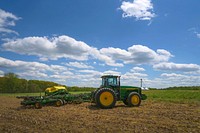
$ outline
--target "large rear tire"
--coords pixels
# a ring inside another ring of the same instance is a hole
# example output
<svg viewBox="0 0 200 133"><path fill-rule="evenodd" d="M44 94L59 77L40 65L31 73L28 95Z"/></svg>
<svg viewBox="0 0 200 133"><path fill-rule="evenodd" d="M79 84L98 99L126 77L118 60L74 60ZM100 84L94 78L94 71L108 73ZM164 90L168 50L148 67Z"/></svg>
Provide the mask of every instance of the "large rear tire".
<svg viewBox="0 0 200 133"><path fill-rule="evenodd" d="M113 90L109 88L104 88L100 89L96 92L95 97L95 102L97 106L103 109L107 109L112 108L115 106L117 99L115 92Z"/></svg>
<svg viewBox="0 0 200 133"><path fill-rule="evenodd" d="M128 97L128 106L132 107L136 107L140 106L141 102L141 96L136 92L131 92Z"/></svg>

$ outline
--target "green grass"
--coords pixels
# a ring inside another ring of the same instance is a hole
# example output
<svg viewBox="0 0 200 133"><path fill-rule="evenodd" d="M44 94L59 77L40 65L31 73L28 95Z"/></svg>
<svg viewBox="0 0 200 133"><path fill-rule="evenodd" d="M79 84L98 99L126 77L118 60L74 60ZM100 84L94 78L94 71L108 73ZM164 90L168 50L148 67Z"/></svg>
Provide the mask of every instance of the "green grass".
<svg viewBox="0 0 200 133"><path fill-rule="evenodd" d="M143 93L147 95L147 99L151 100L162 101L172 102L187 103L200 103L200 90L150 90L148 91L143 91Z"/></svg>

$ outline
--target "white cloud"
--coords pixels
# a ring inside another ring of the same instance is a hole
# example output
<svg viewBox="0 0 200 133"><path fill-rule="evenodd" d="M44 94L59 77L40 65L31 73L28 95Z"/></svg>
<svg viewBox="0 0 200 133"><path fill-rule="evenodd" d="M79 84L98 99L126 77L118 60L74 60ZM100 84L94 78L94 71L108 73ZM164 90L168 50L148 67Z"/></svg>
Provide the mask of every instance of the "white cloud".
<svg viewBox="0 0 200 133"><path fill-rule="evenodd" d="M145 71L145 69L141 67L132 67L134 68L130 69L130 72L126 72L126 73L122 75L122 79L128 80L125 82L129 82L132 81L133 83L133 80L139 81L141 79L148 77L148 75L144 73L141 73Z"/></svg>
<svg viewBox="0 0 200 133"><path fill-rule="evenodd" d="M105 72L104 70L103 75L117 75L117 76L121 75L121 72L114 71L110 70L106 71Z"/></svg>
<svg viewBox="0 0 200 133"><path fill-rule="evenodd" d="M162 72L161 77L182 77L183 75L182 74L170 73L163 73Z"/></svg>
<svg viewBox="0 0 200 133"><path fill-rule="evenodd" d="M101 77L103 73L98 71L92 70L71 70L71 69L64 66L58 65L48 65L43 63L35 62L29 62L17 60L15 61L8 59L0 57L0 68L3 68L4 70L5 71L0 71L0 76L5 72L14 72L22 78L31 79L35 79L52 81L70 86L91 86L96 87L100 85L100 77Z"/></svg>
<svg viewBox="0 0 200 133"><path fill-rule="evenodd" d="M70 75L74 74L66 67L58 65L47 65L43 63L35 62L29 62L17 60L15 61L0 57L0 68L3 68L7 70L8 71L17 72L21 77L25 77L24 76L28 78L30 77L34 77L39 78L40 76L40 79L45 78L43 77L48 78L48 73L51 73L52 75L57 74L57 75L62 74L66 74Z"/></svg>
<svg viewBox="0 0 200 133"><path fill-rule="evenodd" d="M149 75L142 73L135 72L133 73L128 72L123 75L124 76L125 76L129 78L132 77L138 77L136 78L141 79L143 77L147 77Z"/></svg>
<svg viewBox="0 0 200 133"><path fill-rule="evenodd" d="M103 72L92 69L87 69L81 70L74 68L73 70L65 66L52 64L46 64L38 62L30 62L18 60L15 61L1 57L0 58L0 68L4 69L0 71L0 76L7 72L14 72L20 76L21 78L32 79L47 80L52 81L71 86L91 86L96 87L100 85L101 81L100 77L106 74L117 75L121 75L121 80L122 78L121 85L127 85L140 86L140 79L143 79L145 87L152 87L163 88L173 86L183 86L196 85L200 85L200 78L199 73L200 69L198 65L194 64L183 64L167 63L167 70L176 71L172 73L163 73L157 78L153 78L149 79L149 75L145 74L146 70L141 67L134 67L128 72L122 73L118 71L109 70ZM180 71L179 74L175 72Z"/></svg>
<svg viewBox="0 0 200 133"><path fill-rule="evenodd" d="M93 73L101 75L102 73L98 71L92 70L79 70L79 72L84 73Z"/></svg>
<svg viewBox="0 0 200 133"><path fill-rule="evenodd" d="M92 66L88 65L81 62L71 62L64 64L71 67L82 68L95 68Z"/></svg>
<svg viewBox="0 0 200 133"><path fill-rule="evenodd" d="M121 83L122 85L135 86L140 86L141 84L140 85L141 81L140 83L141 79L142 79L146 81L148 76L148 75L144 73L134 72L126 72L125 74L121 75L121 79L122 79ZM148 87L150 86L146 86L144 87Z"/></svg>
<svg viewBox="0 0 200 133"><path fill-rule="evenodd" d="M35 55L41 57L41 59L45 59L46 61L46 58L55 60L62 57L67 58L79 60L87 60L88 58L88 51L92 50L90 49L92 48L83 42L79 41L67 36L58 36L60 37L56 37L48 39L49 38L43 37L25 37L27 38L13 40L3 44L3 47L5 50L15 52L20 54Z"/></svg>
<svg viewBox="0 0 200 133"><path fill-rule="evenodd" d="M161 73L161 78L159 78L161 86L159 87L162 88L176 86L199 86L200 84L200 76L198 75L199 76L192 75L188 75L173 73L163 73L162 75ZM158 82L157 80L156 82Z"/></svg>
<svg viewBox="0 0 200 133"><path fill-rule="evenodd" d="M110 57L111 57L111 58L116 60L117 59L126 60L130 58L131 57L131 53L125 50L119 48L107 47L109 48L104 48L100 49L100 53L104 55L106 55Z"/></svg>
<svg viewBox="0 0 200 133"><path fill-rule="evenodd" d="M68 71L69 69L63 66L57 65L49 65L50 69L49 70L53 72L60 72L64 73Z"/></svg>
<svg viewBox="0 0 200 133"><path fill-rule="evenodd" d="M121 6L120 7L120 8L123 12L122 16L125 17L135 17L137 21L138 20L151 20L154 16L155 18L155 13L153 11L153 5L151 1L152 0L133 0L133 2L129 2L123 1Z"/></svg>
<svg viewBox="0 0 200 133"><path fill-rule="evenodd" d="M200 66L196 64L178 64L170 62L164 62L157 64L153 65L153 68L157 70L172 71L178 71L187 72L198 71L200 70Z"/></svg>
<svg viewBox="0 0 200 133"><path fill-rule="evenodd" d="M126 64L152 64L160 62L167 61L173 56L170 52L163 49L159 49L156 51L155 51L151 49L146 46L140 45L134 45L130 47L129 46L128 50L129 51L118 48L112 48L114 47L104 48L100 49L100 53L103 55L106 55L107 58L110 58L111 61L115 61L119 60Z"/></svg>
<svg viewBox="0 0 200 133"><path fill-rule="evenodd" d="M1 9L0 10L0 33L13 33L18 35L19 34L15 31L8 28L8 27L13 26L15 26L15 21L19 20L20 18L11 13L5 11Z"/></svg>
<svg viewBox="0 0 200 133"><path fill-rule="evenodd" d="M28 77L30 79L31 78L35 79L39 79L46 80L44 79L49 77L48 76L46 73L37 71L28 71L24 72L20 72L17 74L21 76L19 77Z"/></svg>
<svg viewBox="0 0 200 133"><path fill-rule="evenodd" d="M157 49L157 51L155 51L151 49L146 46L140 45L133 45L126 50L118 48L109 47L107 48L103 48L99 50L96 48L92 47L81 41L78 41L70 37L64 35L62 36L50 38L44 37L27 37L22 39L10 40L6 40L9 42L4 43L2 46L4 50L9 51L15 52L21 54L33 55L38 56L41 61L47 61L48 59L55 60L59 59L60 58L65 58L74 60L79 61L85 61L91 59L96 59L106 64L106 65L118 67L123 67L125 62L125 64L152 64L167 61L173 56L171 53L163 49ZM76 63L67 64L68 66L71 65L75 66L75 65L80 68L86 68L90 67L91 69L91 66L87 66L86 64L75 62Z"/></svg>
<svg viewBox="0 0 200 133"><path fill-rule="evenodd" d="M155 51L151 49L146 46L140 45L133 45L133 46L128 48L128 50L131 54L131 55L130 59L126 60L125 63L141 64L145 64L149 63L154 64L152 63L167 61L172 57L174 56L172 55L171 54L171 53L167 51L162 49L158 49L156 53Z"/></svg>
<svg viewBox="0 0 200 133"><path fill-rule="evenodd" d="M91 47L85 43L81 41L78 41L70 37L63 35L64 36L55 37L48 39L50 38L44 37L27 37L22 39L10 40L2 45L2 46L5 50L15 52L21 54L34 55L39 56L41 61L47 61L47 59L56 60L59 58L67 58L77 60L79 61L88 60L89 56L92 58L97 59L106 63L107 65L112 66L118 66L120 67L124 65L120 63L116 63L112 58L100 53L100 51L96 48Z"/></svg>
<svg viewBox="0 0 200 133"><path fill-rule="evenodd" d="M6 68L9 69L16 69L24 71L34 71L38 70L43 71L49 70L51 68L48 65L37 62L27 62L18 60L14 61L4 58L0 57L0 67Z"/></svg>
<svg viewBox="0 0 200 133"><path fill-rule="evenodd" d="M104 62L108 65L111 66L121 67L125 66L121 63L116 63L114 59L111 59L113 58L104 53L101 52L103 51L96 49L98 48L92 48L92 50L90 52L91 56L94 58Z"/></svg>
<svg viewBox="0 0 200 133"><path fill-rule="evenodd" d="M122 85L127 85L140 86L140 79L143 79L143 85L144 87L159 88L164 88L176 86L199 86L200 84L200 75L194 75L188 74L190 75L185 74L171 73L163 73L158 77L149 79L147 74L141 73L134 73L128 72L121 76L122 81L121 82Z"/></svg>
<svg viewBox="0 0 200 133"><path fill-rule="evenodd" d="M145 71L145 69L141 67L134 67L129 71L134 72L140 72Z"/></svg>

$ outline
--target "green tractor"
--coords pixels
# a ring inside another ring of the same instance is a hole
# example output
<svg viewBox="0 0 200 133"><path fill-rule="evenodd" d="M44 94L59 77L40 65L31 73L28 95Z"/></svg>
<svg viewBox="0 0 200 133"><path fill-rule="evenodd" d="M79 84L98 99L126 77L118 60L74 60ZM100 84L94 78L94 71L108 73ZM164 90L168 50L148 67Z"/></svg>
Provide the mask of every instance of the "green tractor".
<svg viewBox="0 0 200 133"><path fill-rule="evenodd" d="M142 90L141 87L127 86L121 86L120 83L120 76L109 75L105 75L101 77L102 79L102 83L100 87L92 93L92 101L99 107L105 109L113 108L115 105L117 100L118 101L123 101L124 104L131 107L136 106L136 107L140 106L141 102L141 100L145 100L147 98L146 95L142 94Z"/></svg>

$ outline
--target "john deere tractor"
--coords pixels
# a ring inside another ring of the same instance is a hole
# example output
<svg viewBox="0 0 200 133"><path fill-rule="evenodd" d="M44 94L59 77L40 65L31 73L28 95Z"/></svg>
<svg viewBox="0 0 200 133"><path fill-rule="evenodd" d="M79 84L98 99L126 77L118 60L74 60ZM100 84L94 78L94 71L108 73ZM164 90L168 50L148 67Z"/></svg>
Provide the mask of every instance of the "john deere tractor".
<svg viewBox="0 0 200 133"><path fill-rule="evenodd" d="M100 87L92 93L92 101L98 106L101 108L106 109L115 107L116 101L123 101L124 104L131 107L136 106L140 106L141 102L141 100L145 100L146 98L146 96L145 95L141 93L141 87L127 86L121 86L120 83L120 76L109 75L105 75L101 77L102 79L102 83Z"/></svg>

